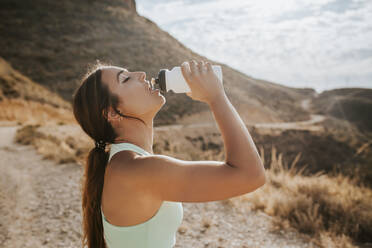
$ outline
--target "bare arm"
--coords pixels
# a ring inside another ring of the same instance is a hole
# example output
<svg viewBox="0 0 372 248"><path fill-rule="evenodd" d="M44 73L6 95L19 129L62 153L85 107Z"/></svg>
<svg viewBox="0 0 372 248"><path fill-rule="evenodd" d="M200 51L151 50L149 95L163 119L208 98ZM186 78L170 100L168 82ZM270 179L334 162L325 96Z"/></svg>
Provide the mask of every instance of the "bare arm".
<svg viewBox="0 0 372 248"><path fill-rule="evenodd" d="M236 110L224 92L221 95L208 102L223 137L226 157L226 163L232 166L240 169L249 175L251 179L256 179L262 178L265 182L265 170L255 145L249 132Z"/></svg>
<svg viewBox="0 0 372 248"><path fill-rule="evenodd" d="M240 170L249 176L250 181L261 181L265 182L265 170L254 143L245 125L236 110L227 97L222 83L213 71L211 64L203 61L199 63L193 60L188 63L186 62L181 65L182 72L192 92L186 94L193 99L207 103L210 107L221 132L223 137L226 157L226 163L231 166Z"/></svg>

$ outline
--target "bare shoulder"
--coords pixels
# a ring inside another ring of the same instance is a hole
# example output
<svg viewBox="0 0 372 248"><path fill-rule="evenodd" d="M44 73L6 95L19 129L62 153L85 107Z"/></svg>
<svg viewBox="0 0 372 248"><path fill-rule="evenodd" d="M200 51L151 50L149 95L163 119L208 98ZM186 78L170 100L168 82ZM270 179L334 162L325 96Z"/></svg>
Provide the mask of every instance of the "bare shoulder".
<svg viewBox="0 0 372 248"><path fill-rule="evenodd" d="M134 165L134 161L139 157L136 153L129 151L121 151L113 156L106 169L104 184L102 195L102 203L105 216L111 224L122 226L135 225L143 222L151 217L159 208L162 202L163 201L153 194L144 194L142 188L136 186L131 173L130 167ZM141 209L137 207L141 205Z"/></svg>
<svg viewBox="0 0 372 248"><path fill-rule="evenodd" d="M133 176L130 175L130 167L133 167L137 160L137 159L142 156L140 155L135 152L129 150L125 150L119 152L115 154L114 155L108 163L107 167L108 169L107 171L111 180L114 181L116 178L121 184L125 183L129 183L129 179Z"/></svg>
<svg viewBox="0 0 372 248"><path fill-rule="evenodd" d="M132 151L126 150L125 151L121 151L115 154L109 162L106 168L104 183L104 190L108 195L115 196L114 198L118 199L122 198L126 200L130 199L138 201L148 201L151 197L153 202L156 199L153 199L154 195L147 195L143 194L143 187L139 186L136 174L133 169L134 166L138 166L142 162L138 159L142 156Z"/></svg>

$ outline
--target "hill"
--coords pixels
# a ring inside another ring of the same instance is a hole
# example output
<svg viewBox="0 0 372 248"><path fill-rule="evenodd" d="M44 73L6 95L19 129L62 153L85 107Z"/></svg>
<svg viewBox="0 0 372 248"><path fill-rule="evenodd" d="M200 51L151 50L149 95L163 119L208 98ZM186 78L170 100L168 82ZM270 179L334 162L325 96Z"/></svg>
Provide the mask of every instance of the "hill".
<svg viewBox="0 0 372 248"><path fill-rule="evenodd" d="M348 122L352 123L362 131L372 132L372 89L356 88L342 88L322 92L313 103L313 108L316 113L332 116L339 119L347 120Z"/></svg>
<svg viewBox="0 0 372 248"><path fill-rule="evenodd" d="M56 94L51 92L44 87L36 83L12 68L12 66L0 57L0 120L13 121L23 123L43 123L47 122L62 123L62 122L67 123L74 121L71 112L71 105Z"/></svg>
<svg viewBox="0 0 372 248"><path fill-rule="evenodd" d="M223 82L227 94L237 109L246 112L242 117L247 122L276 122L308 119L308 113L301 108L298 101L314 94L314 89L296 89L253 78L233 69L226 65L208 59L192 51L166 32L161 29L154 23L136 12L135 1L114 0L110 1L76 1L68 0L64 1L30 0L24 1L2 0L0 4L0 12L2 19L0 26L0 46L7 48L0 51L0 55L12 64L12 66L34 81L41 84L53 92L57 93L67 101L71 101L73 92L84 73L88 64L93 63L96 59L126 68L131 71L141 70L147 72L147 78L155 77L160 69L178 66L184 61L192 59L209 61L213 64L221 64L223 72ZM203 113L208 110L208 106L204 103L192 101L186 94L175 94L171 92L167 96L167 102L157 116L154 125L174 123L198 114Z"/></svg>

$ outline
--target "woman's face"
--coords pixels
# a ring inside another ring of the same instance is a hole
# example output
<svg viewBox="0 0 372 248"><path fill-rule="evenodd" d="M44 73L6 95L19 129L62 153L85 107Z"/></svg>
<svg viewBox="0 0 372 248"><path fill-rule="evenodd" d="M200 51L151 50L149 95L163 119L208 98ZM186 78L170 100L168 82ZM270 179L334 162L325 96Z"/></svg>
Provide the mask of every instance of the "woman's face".
<svg viewBox="0 0 372 248"><path fill-rule="evenodd" d="M118 96L119 100L119 104L117 108L122 114L131 116L142 117L145 115L150 115L155 116L156 114L166 102L165 97L157 91L151 91L151 86L148 80L146 80L146 72L131 72L124 68L112 66L102 69L102 82L108 84L109 90Z"/></svg>

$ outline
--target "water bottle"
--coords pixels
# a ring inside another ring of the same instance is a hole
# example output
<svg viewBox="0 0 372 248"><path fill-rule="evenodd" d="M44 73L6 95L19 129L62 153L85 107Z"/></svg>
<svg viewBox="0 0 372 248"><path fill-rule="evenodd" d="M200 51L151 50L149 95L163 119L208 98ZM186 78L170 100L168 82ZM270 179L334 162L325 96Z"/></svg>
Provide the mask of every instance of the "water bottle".
<svg viewBox="0 0 372 248"><path fill-rule="evenodd" d="M151 80L151 84L154 88L155 89L159 89L163 95L170 90L171 90L175 93L184 93L191 92L191 90L188 85L183 76L180 66L175 66L177 67L174 67L170 70L166 69L162 69L160 70L156 79L152 78ZM220 65L212 65L212 69L215 74L219 79L221 83L223 82L222 71L222 69Z"/></svg>

